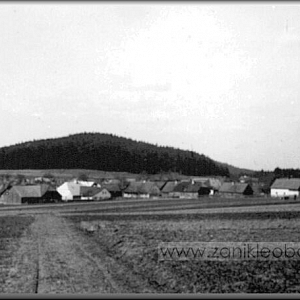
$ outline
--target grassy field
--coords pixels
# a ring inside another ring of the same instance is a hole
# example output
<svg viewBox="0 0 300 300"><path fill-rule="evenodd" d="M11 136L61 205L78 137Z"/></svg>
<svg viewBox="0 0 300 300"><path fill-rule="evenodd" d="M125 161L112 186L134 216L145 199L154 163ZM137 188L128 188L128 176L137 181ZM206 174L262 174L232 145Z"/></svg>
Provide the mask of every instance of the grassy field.
<svg viewBox="0 0 300 300"><path fill-rule="evenodd" d="M34 218L29 216L9 216L5 217L0 217L0 271L0 293L5 292L4 287L10 279L10 272L12 268L13 264L13 253L17 252L20 247L20 239L25 230L29 227L29 225L33 222Z"/></svg>

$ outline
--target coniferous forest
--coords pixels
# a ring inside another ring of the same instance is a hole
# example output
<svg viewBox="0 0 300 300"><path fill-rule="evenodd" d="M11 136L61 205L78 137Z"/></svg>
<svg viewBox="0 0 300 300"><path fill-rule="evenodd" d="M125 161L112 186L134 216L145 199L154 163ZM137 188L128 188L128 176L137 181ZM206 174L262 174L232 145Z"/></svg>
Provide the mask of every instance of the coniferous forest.
<svg viewBox="0 0 300 300"><path fill-rule="evenodd" d="M138 173L145 172L149 174L156 174L162 172L175 172L187 175L201 176L210 175L229 176L228 168L217 163L208 157L194 152L168 147L158 146L148 143L135 141L131 139L120 137L111 134L93 133L81 133L60 138L37 140L21 143L6 147L0 148L0 169L90 169L108 171Z"/></svg>

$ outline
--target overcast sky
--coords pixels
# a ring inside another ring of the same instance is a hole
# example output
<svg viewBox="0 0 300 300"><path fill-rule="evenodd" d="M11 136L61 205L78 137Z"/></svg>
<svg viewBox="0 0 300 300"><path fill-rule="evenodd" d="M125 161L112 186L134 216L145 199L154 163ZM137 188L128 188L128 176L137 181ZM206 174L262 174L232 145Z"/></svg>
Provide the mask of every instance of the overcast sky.
<svg viewBox="0 0 300 300"><path fill-rule="evenodd" d="M259 3L181 2L124 2L110 2L25 3L0 3L0 103L1 107L0 128L1 137L0 147L35 139L52 138L83 132L95 132L110 133L138 140L186 149L205 154L215 160L251 169L300 168L300 5L296 3L272 2Z"/></svg>

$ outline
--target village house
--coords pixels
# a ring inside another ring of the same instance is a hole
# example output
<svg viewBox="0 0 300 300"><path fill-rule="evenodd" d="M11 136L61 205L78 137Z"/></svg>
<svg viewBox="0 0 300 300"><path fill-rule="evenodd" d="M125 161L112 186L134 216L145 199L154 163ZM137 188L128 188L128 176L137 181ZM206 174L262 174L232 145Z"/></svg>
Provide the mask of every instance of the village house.
<svg viewBox="0 0 300 300"><path fill-rule="evenodd" d="M124 189L123 194L124 198L138 198L136 197L143 198L148 198L158 196L160 195L160 190L157 185L153 182L147 181L139 181L137 182L130 182L130 183L126 189Z"/></svg>
<svg viewBox="0 0 300 300"><path fill-rule="evenodd" d="M106 200L111 199L111 194L106 188L102 187L99 192L92 196L92 200L98 201L99 200Z"/></svg>
<svg viewBox="0 0 300 300"><path fill-rule="evenodd" d="M156 180L152 182L156 183L154 184L159 188L160 192L165 185L166 185L167 181L165 180Z"/></svg>
<svg viewBox="0 0 300 300"><path fill-rule="evenodd" d="M173 192L170 193L170 196L180 198L197 198L200 196L210 195L211 188L209 187L205 184L201 182L188 182L184 181L175 186Z"/></svg>
<svg viewBox="0 0 300 300"><path fill-rule="evenodd" d="M220 188L219 190L219 194L226 197L230 197L247 196L252 196L253 194L253 190L251 186L249 184L245 183L244 183L224 182Z"/></svg>
<svg viewBox="0 0 300 300"><path fill-rule="evenodd" d="M199 182L194 182L196 183L191 183L185 190L187 197L192 198L196 198L200 196L205 196L210 195L211 191L211 189L207 184Z"/></svg>
<svg viewBox="0 0 300 300"><path fill-rule="evenodd" d="M185 192L186 188L190 185L190 182L188 181L182 181L176 185L173 190L173 191L169 193L170 197L179 198L183 198L185 196Z"/></svg>
<svg viewBox="0 0 300 300"><path fill-rule="evenodd" d="M279 178L281 179L276 179L272 185L271 186L271 197L275 197L286 198L288 197L295 198L299 197L300 189L300 178L290 178L292 179L284 178Z"/></svg>
<svg viewBox="0 0 300 300"><path fill-rule="evenodd" d="M45 184L39 185L16 185L9 188L2 194L0 198L0 202L4 204L17 204L29 203L27 204L36 203L46 203L57 202L61 201L61 196L54 188L50 186Z"/></svg>
<svg viewBox="0 0 300 300"><path fill-rule="evenodd" d="M192 180L193 182L198 183L198 182L202 183L207 186L210 187L210 195L214 195L217 191L218 192L222 184L222 180L218 178L210 177L193 177Z"/></svg>
<svg viewBox="0 0 300 300"><path fill-rule="evenodd" d="M70 181L72 182L65 182L57 188L58 193L61 195L63 201L68 201L79 200L80 198L80 189L81 185L78 183L74 181Z"/></svg>
<svg viewBox="0 0 300 300"><path fill-rule="evenodd" d="M120 184L113 183L109 183L107 184L103 184L102 187L106 188L110 193L112 198L115 198L122 197L122 191L120 187Z"/></svg>
<svg viewBox="0 0 300 300"><path fill-rule="evenodd" d="M153 182L147 181L145 182L144 182L140 185L139 190L140 197L144 198L157 197L160 195L160 191L159 187Z"/></svg>
<svg viewBox="0 0 300 300"><path fill-rule="evenodd" d="M93 187L81 186L80 189L80 199L83 200L106 200L111 198L111 194L110 193L106 188L102 187L101 188L97 187Z"/></svg>
<svg viewBox="0 0 300 300"><path fill-rule="evenodd" d="M132 181L123 191L123 197L126 198L137 198L139 195L139 187L142 183L143 182L138 182Z"/></svg>
<svg viewBox="0 0 300 300"><path fill-rule="evenodd" d="M177 181L167 181L163 187L161 189L161 196L164 197L171 197L171 192L172 194L175 187L179 182Z"/></svg>

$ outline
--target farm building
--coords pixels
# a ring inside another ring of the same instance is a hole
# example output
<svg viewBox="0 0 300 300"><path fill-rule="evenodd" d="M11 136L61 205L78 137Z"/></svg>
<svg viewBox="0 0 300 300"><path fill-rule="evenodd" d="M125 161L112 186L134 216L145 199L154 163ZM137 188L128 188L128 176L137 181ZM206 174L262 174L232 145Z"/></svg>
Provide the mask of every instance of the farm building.
<svg viewBox="0 0 300 300"><path fill-rule="evenodd" d="M146 198L158 196L160 195L160 190L158 186L153 182L147 181L148 182L143 182L139 188L139 191L140 197Z"/></svg>
<svg viewBox="0 0 300 300"><path fill-rule="evenodd" d="M106 200L111 198L111 194L106 188L103 187L99 189L101 190L97 193L98 194L93 195L92 200Z"/></svg>
<svg viewBox="0 0 300 300"><path fill-rule="evenodd" d="M209 195L211 193L211 189L208 185L203 183L199 183L195 182L196 183L192 183L186 188L185 193L186 191L186 196L189 197L195 198L201 196Z"/></svg>
<svg viewBox="0 0 300 300"><path fill-rule="evenodd" d="M178 181L167 181L165 185L161 188L161 195L164 197L170 197L175 187L176 185L177 187Z"/></svg>
<svg viewBox="0 0 300 300"><path fill-rule="evenodd" d="M111 195L109 191L105 188L81 186L80 189L80 199L83 200L101 200L110 199L111 197Z"/></svg>
<svg viewBox="0 0 300 300"><path fill-rule="evenodd" d="M171 192L168 194L172 197L181 198L179 197L184 197L185 195L185 191L190 184L190 182L188 181L183 181L179 183L174 187L174 188L172 192Z"/></svg>
<svg viewBox="0 0 300 300"><path fill-rule="evenodd" d="M19 185L12 186L11 188L6 190L1 197L1 203L6 204L11 204L34 203L45 203L56 202L61 201L61 196L55 189L48 185L43 184L41 185L27 185L23 186Z"/></svg>
<svg viewBox="0 0 300 300"><path fill-rule="evenodd" d="M80 189L81 185L78 183L73 181L71 182L66 182L61 185L58 187L57 188L58 193L61 195L63 201L69 201L76 200L80 199Z"/></svg>
<svg viewBox="0 0 300 300"><path fill-rule="evenodd" d="M174 188L173 192L170 193L170 196L174 197L185 198L197 198L200 196L209 195L211 190L212 189L205 184L200 182L181 182L175 187Z"/></svg>
<svg viewBox="0 0 300 300"><path fill-rule="evenodd" d="M222 184L222 182L219 178L207 177L196 177L192 178L192 180L193 182L198 183L198 182L202 183L211 188L210 193L212 195L217 191L219 190Z"/></svg>
<svg viewBox="0 0 300 300"><path fill-rule="evenodd" d="M111 183L107 183L109 184L103 184L102 188L103 187L106 188L110 193L112 198L122 197L122 191L119 184Z"/></svg>
<svg viewBox="0 0 300 300"><path fill-rule="evenodd" d="M124 190L123 193L123 197L126 198L137 198L139 194L139 186L143 183L141 182L133 182L135 181L131 182L130 183Z"/></svg>
<svg viewBox="0 0 300 300"><path fill-rule="evenodd" d="M161 190L165 185L167 182L168 181L164 181L158 180L157 181L153 181L157 187Z"/></svg>
<svg viewBox="0 0 300 300"><path fill-rule="evenodd" d="M245 183L238 183L230 182L226 182L224 183L223 183L219 190L219 194L223 196L233 197L238 196L252 196L253 194L253 190L251 186L249 184Z"/></svg>
<svg viewBox="0 0 300 300"><path fill-rule="evenodd" d="M300 189L300 178L294 178L290 179L286 178L279 178L281 179L276 179L272 185L271 186L271 197L279 197L283 198L288 197L299 197Z"/></svg>
<svg viewBox="0 0 300 300"><path fill-rule="evenodd" d="M129 186L123 191L123 196L126 198L135 198L139 197L143 198L147 198L160 195L160 190L154 182L146 181L148 182L141 181L137 181L139 182L130 182Z"/></svg>

